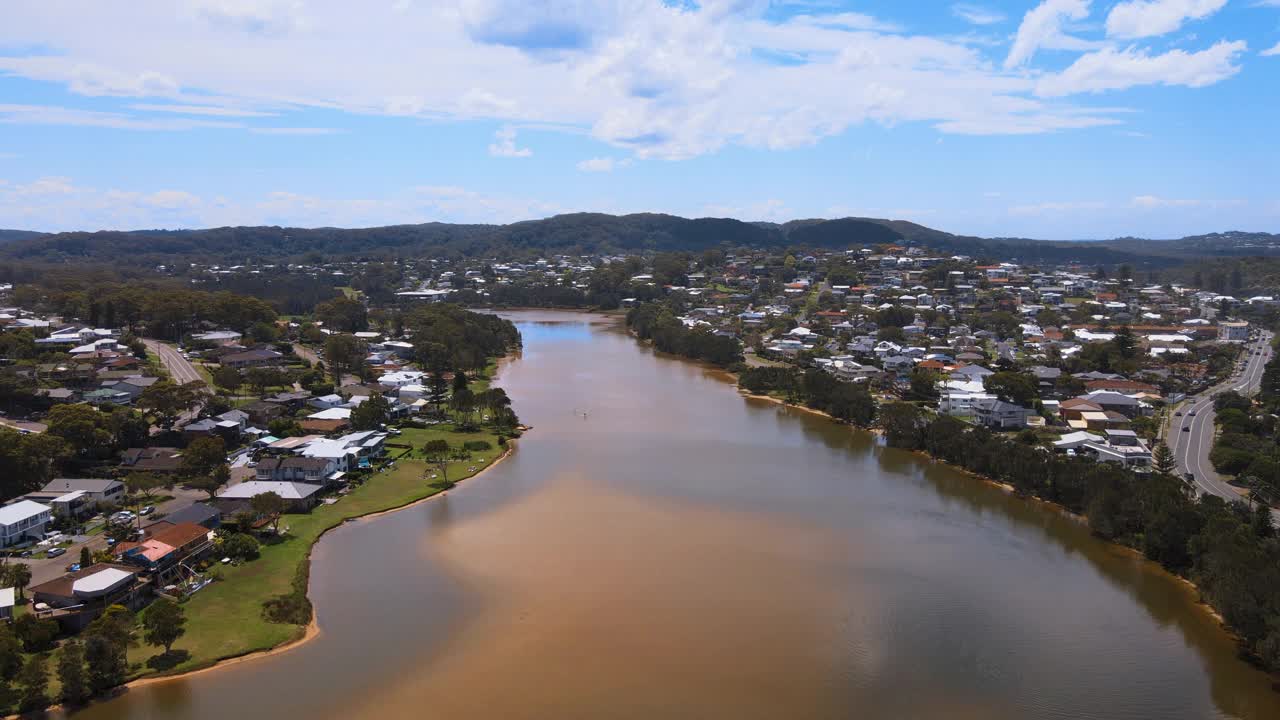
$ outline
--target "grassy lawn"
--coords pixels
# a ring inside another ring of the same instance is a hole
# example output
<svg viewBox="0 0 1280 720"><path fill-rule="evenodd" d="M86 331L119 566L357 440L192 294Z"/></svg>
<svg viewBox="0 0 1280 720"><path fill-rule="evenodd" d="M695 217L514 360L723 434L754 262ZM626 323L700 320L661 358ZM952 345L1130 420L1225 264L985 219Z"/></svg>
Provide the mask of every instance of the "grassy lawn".
<svg viewBox="0 0 1280 720"><path fill-rule="evenodd" d="M264 544L259 559L237 566L220 566L223 578L200 591L186 602L187 633L174 647L191 653L188 659L170 672L181 672L209 665L219 660L268 649L302 636L303 627L269 622L262 618L262 602L273 596L288 593L301 563L306 562L311 547L324 531L351 518L403 506L440 492L444 488L428 476L435 472L424 460L404 458L387 471L373 473L365 482L332 505L321 505L308 514L286 515L281 521L281 529L288 528L286 538L274 544ZM491 464L500 452L495 433L484 431L469 433L456 432L449 423L423 429L409 428L390 442L420 447L430 439L444 439L456 447L469 440L488 440L494 450L474 453L472 459L450 462L447 477L454 482L470 477ZM159 652L155 648L142 646L129 650L130 662L134 667L134 678L151 673L144 662ZM393 456L401 450L390 448Z"/></svg>

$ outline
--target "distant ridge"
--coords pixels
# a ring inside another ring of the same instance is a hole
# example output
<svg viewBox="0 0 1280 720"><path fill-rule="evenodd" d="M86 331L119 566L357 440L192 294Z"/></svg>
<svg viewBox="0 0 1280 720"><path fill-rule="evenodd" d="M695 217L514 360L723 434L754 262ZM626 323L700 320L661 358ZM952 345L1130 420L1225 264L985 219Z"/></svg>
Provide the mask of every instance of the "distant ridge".
<svg viewBox="0 0 1280 720"><path fill-rule="evenodd" d="M0 229L0 244L21 240L25 240L40 237L45 235L45 233L21 230Z"/></svg>
<svg viewBox="0 0 1280 720"><path fill-rule="evenodd" d="M227 227L196 230L150 230L43 234L20 231L0 231L0 259L39 262L85 261L131 265L152 265L179 262L213 262L280 261L305 258L316 253L326 257L365 258L420 257L433 254L519 257L555 253L579 254L683 251L698 252L713 248L810 249L827 250L899 244L924 246L935 252L998 260L1063 263L1169 265L1198 257L1227 257L1247 255L1280 255L1280 235L1237 231L1165 240L1128 238L1091 242L1043 241L1021 238L984 238L952 234L908 221L860 217L796 220L785 223L747 222L729 218L689 218L653 213L622 215L575 213L502 225L433 223L352 229L333 228Z"/></svg>

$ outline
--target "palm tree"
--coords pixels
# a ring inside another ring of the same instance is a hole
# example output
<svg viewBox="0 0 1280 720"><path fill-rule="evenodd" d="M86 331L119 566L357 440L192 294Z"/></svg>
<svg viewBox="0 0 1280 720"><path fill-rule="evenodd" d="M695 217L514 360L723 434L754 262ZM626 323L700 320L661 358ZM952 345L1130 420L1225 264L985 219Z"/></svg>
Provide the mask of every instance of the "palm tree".
<svg viewBox="0 0 1280 720"><path fill-rule="evenodd" d="M8 576L10 581L17 592L19 599L23 598L24 591L32 579L32 574L29 566L24 563L15 563L8 568Z"/></svg>

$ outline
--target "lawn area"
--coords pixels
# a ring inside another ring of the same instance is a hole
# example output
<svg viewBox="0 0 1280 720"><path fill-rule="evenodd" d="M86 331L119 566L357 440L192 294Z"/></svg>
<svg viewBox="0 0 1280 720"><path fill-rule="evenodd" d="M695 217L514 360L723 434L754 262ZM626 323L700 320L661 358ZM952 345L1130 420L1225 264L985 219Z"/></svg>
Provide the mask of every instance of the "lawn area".
<svg viewBox="0 0 1280 720"><path fill-rule="evenodd" d="M260 558L239 566L220 566L224 578L204 588L185 603L188 633L174 646L190 653L190 657L171 672L192 670L228 658L268 649L300 637L304 629L300 626L267 622L262 616L262 604L267 598L289 592L300 563L307 561L311 547L324 531L352 518L402 506L440 492L444 488L428 478L432 471L424 460L404 458L388 471L374 473L361 485L332 505L321 505L310 513L283 516L280 526L289 530L283 541L270 545L264 544ZM456 447L469 440L487 440L495 449L474 454L473 459L450 462L447 476L454 482L470 477L491 464L500 453L496 434L487 431L460 433L447 423L424 429L408 428L391 442L421 447L427 440L444 439ZM156 648L141 646L129 651L134 678L149 674L145 660L159 653ZM393 457L400 450L391 447Z"/></svg>

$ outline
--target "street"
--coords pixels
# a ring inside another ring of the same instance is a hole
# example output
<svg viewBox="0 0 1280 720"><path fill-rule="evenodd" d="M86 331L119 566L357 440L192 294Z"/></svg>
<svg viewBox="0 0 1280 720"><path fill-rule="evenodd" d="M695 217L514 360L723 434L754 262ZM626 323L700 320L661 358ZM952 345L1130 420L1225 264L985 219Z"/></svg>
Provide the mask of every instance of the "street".
<svg viewBox="0 0 1280 720"><path fill-rule="evenodd" d="M1167 440L1176 458L1179 472L1185 477L1190 473L1200 493L1211 493L1229 500L1241 500L1242 493L1226 482L1214 470L1209 458L1215 438L1214 411L1213 397L1222 392L1233 391L1248 395L1258 391L1265 366L1272 356L1270 342L1273 334L1262 330L1259 339L1246 344L1247 357L1245 369L1221 384L1201 394L1195 402L1181 410L1182 416L1173 418ZM1280 510L1274 514L1280 522Z"/></svg>
<svg viewBox="0 0 1280 720"><path fill-rule="evenodd" d="M146 348L158 356L176 384L183 384L203 380L194 366L174 348L167 344L155 340L143 338Z"/></svg>

